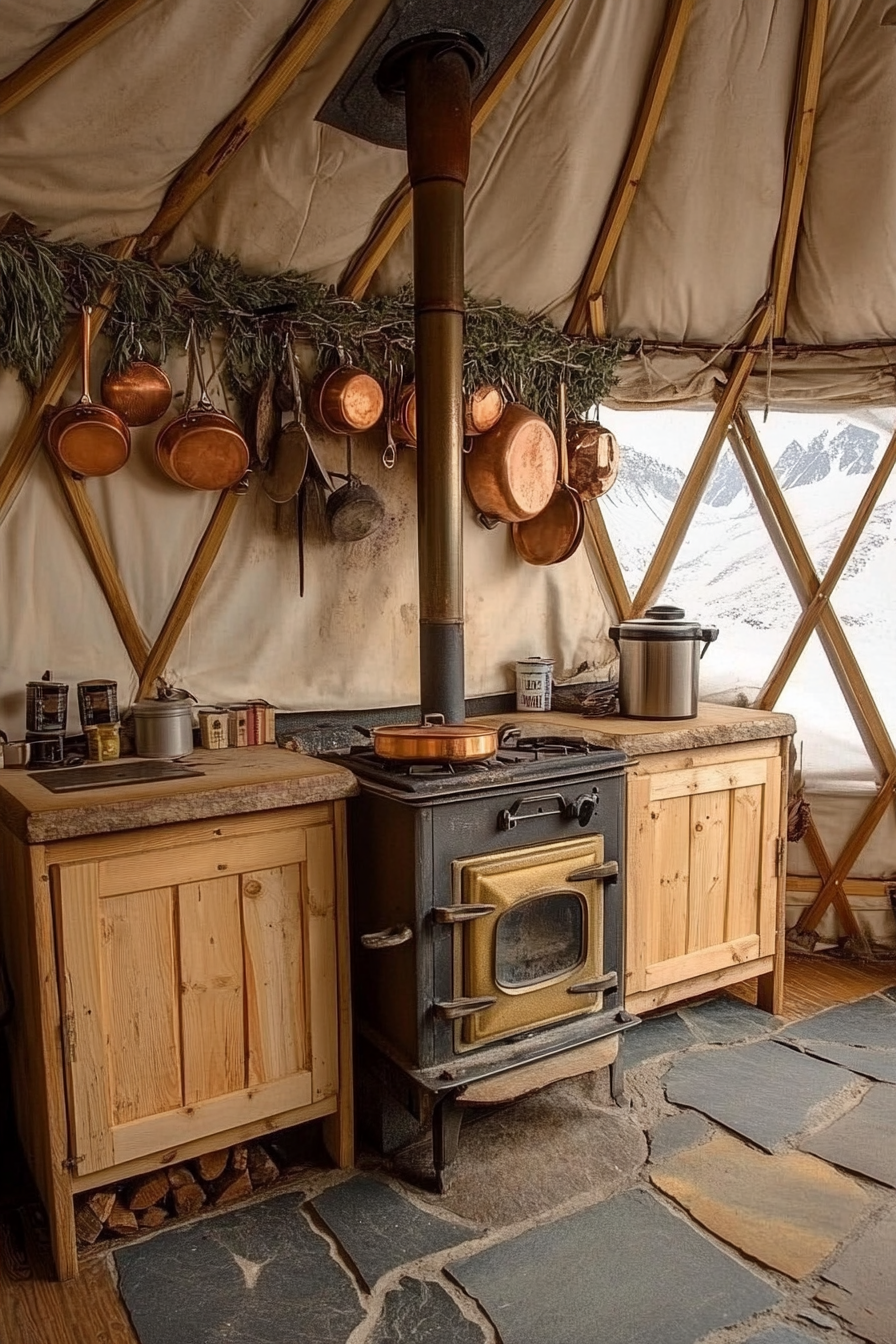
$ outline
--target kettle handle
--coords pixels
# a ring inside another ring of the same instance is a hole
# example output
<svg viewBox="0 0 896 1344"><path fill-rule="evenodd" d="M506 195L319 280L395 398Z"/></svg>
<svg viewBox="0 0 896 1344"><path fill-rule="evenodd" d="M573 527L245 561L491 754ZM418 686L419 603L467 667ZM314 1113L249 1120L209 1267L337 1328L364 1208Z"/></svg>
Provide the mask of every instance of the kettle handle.
<svg viewBox="0 0 896 1344"><path fill-rule="evenodd" d="M608 630L608 636L616 646L617 652L619 652L619 626L611 626Z"/></svg>
<svg viewBox="0 0 896 1344"><path fill-rule="evenodd" d="M703 647L700 655L701 661L710 644L718 638L719 630L715 627L706 627L701 630L701 638L703 642Z"/></svg>

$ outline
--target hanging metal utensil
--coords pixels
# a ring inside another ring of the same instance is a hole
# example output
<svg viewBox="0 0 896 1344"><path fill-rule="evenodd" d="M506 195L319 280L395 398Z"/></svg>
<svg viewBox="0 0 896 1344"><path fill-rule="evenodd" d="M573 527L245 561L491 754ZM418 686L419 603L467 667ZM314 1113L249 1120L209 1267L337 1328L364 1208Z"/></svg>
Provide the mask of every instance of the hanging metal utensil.
<svg viewBox="0 0 896 1344"><path fill-rule="evenodd" d="M522 559L532 565L547 565L559 563L572 555L583 540L585 521L584 505L577 491L569 485L566 434L566 384L561 382L559 388L559 441L560 475L548 504L535 518L512 525L512 538L515 549Z"/></svg>
<svg viewBox="0 0 896 1344"><path fill-rule="evenodd" d="M260 475L261 486L266 495L275 503L287 503L297 496L305 479L311 452L311 443L305 420L301 389L292 346L287 338L286 360L292 389L293 405L293 421L281 428L274 443L268 463Z"/></svg>
<svg viewBox="0 0 896 1344"><path fill-rule="evenodd" d="M390 470L396 465L397 457L397 450L392 428L392 418L394 398L394 375L393 362L391 357L388 362L388 370L386 392L385 423L386 429L386 447L383 453L382 460L385 469Z"/></svg>
<svg viewBox="0 0 896 1344"><path fill-rule="evenodd" d="M345 542L354 542L368 537L381 526L385 518L385 508L379 495L372 487L365 484L352 472L352 456L351 439L347 436L347 471L344 485L332 493L327 501L326 510L328 524L333 538Z"/></svg>
<svg viewBox="0 0 896 1344"><path fill-rule="evenodd" d="M200 388L200 396L196 405L167 424L156 438L155 455L157 463L164 473L177 483L199 490L219 490L230 489L243 479L249 466L250 456L248 446L237 424L228 416L214 407L208 395L195 329L191 322L188 339Z"/></svg>
<svg viewBox="0 0 896 1344"><path fill-rule="evenodd" d="M90 322L92 309L86 305L82 310L82 394L77 404L55 411L47 425L47 439L51 452L74 475L81 477L109 475L127 463L130 451L130 436L127 424L114 410L92 402L89 390L90 364Z"/></svg>
<svg viewBox="0 0 896 1344"><path fill-rule="evenodd" d="M599 417L592 421L573 420L568 431L569 465L570 483L579 493L585 502L598 498L607 492L614 484L618 476L620 461L619 445L614 434L600 424Z"/></svg>

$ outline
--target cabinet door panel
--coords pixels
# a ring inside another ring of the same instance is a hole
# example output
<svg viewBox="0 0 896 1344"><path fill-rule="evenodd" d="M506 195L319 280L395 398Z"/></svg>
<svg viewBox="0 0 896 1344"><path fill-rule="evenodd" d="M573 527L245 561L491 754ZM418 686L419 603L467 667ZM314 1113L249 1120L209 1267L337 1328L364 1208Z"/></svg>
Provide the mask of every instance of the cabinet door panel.
<svg viewBox="0 0 896 1344"><path fill-rule="evenodd" d="M245 945L246 1007L249 1085L275 1080L308 1067L307 1019L305 1001L304 949L306 942L303 917L300 865L248 872L242 877L242 911Z"/></svg>
<svg viewBox="0 0 896 1344"><path fill-rule="evenodd" d="M183 1100L186 1105L246 1087L242 941L240 907L240 879L236 875L178 887L181 1031L183 1044ZM179 1095L173 1106L182 1103Z"/></svg>
<svg viewBox="0 0 896 1344"><path fill-rule="evenodd" d="M726 792L709 792L690 798L688 913L687 951L692 952L721 943L725 936L725 922L729 875L728 868L731 793Z"/></svg>
<svg viewBox="0 0 896 1344"><path fill-rule="evenodd" d="M659 900L652 909L647 930L647 945L651 960L665 960L684 955L687 949L688 921L688 898L690 871L689 829L690 825L690 798L680 797L656 802L650 809L644 836L654 858L662 856L662 863L657 865L655 878Z"/></svg>
<svg viewBox="0 0 896 1344"><path fill-rule="evenodd" d="M334 834L332 825L320 825L307 829L307 862L304 873L307 889L309 963L312 969L310 980L311 1026L311 1059L314 1099L318 1100L336 1094L338 1074L338 999L335 912Z"/></svg>
<svg viewBox="0 0 896 1344"><path fill-rule="evenodd" d="M759 904L761 880L762 825L764 790L759 785L734 789L732 800L728 903L726 917L725 936L729 939L736 939L756 931L759 926Z"/></svg>

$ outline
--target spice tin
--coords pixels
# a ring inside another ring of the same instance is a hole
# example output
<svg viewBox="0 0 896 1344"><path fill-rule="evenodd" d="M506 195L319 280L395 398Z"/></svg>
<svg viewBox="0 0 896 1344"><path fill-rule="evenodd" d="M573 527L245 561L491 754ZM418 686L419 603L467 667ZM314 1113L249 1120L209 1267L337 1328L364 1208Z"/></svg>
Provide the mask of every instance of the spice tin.
<svg viewBox="0 0 896 1344"><path fill-rule="evenodd" d="M59 732L38 732L26 731L26 742L29 748L29 763L33 766L40 766L57 765L62 763L64 756L63 734Z"/></svg>
<svg viewBox="0 0 896 1344"><path fill-rule="evenodd" d="M67 717L68 684L49 680L29 681L26 686L26 728L28 732L61 734L65 732Z"/></svg>
<svg viewBox="0 0 896 1344"><path fill-rule="evenodd" d="M84 729L98 725L116 724L120 719L117 700L117 684L114 680L104 679L89 680L77 683L78 700L81 725Z"/></svg>
<svg viewBox="0 0 896 1344"><path fill-rule="evenodd" d="M92 726L85 729L88 747L88 756L91 761L107 761L117 759L120 753L120 728L117 723Z"/></svg>
<svg viewBox="0 0 896 1344"><path fill-rule="evenodd" d="M222 749L227 747L229 743L228 732L228 712L219 710L200 710L198 714L201 743L202 747L208 749Z"/></svg>
<svg viewBox="0 0 896 1344"><path fill-rule="evenodd" d="M144 757L176 757L189 754L193 749L192 712L190 701L185 700L165 701L159 700L141 700L132 705L135 729L137 755Z"/></svg>
<svg viewBox="0 0 896 1344"><path fill-rule="evenodd" d="M549 711L551 707L552 678L553 660L544 658L532 657L516 662L516 710L527 711Z"/></svg>

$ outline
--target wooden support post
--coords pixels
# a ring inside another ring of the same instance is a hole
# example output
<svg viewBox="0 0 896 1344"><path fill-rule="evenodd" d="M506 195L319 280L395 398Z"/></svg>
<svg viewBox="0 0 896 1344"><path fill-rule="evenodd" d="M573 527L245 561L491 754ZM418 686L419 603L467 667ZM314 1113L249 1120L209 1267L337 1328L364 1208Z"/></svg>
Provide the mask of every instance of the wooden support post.
<svg viewBox="0 0 896 1344"><path fill-rule="evenodd" d="M565 328L567 333L577 335L585 332L590 300L599 296L641 181L681 52L685 34L693 6L693 0L669 0L663 29L636 125L625 160L607 209L602 226L577 291Z"/></svg>
<svg viewBox="0 0 896 1344"><path fill-rule="evenodd" d="M822 874L822 887L812 904L804 910L797 924L797 932L806 932L814 929L832 901L836 901L838 911L843 919L844 905L849 911L850 921L856 927L846 929L853 936L862 937L842 884L892 802L896 788L896 769L890 773L864 814L855 830L846 843L837 860L827 874Z"/></svg>
<svg viewBox="0 0 896 1344"><path fill-rule="evenodd" d="M377 270L411 221L411 191L409 179L405 177L380 211L372 231L345 271L338 292L356 301L364 296ZM507 88L539 44L556 16L567 0L545 0L473 103L471 131L474 136L494 110Z"/></svg>
<svg viewBox="0 0 896 1344"><path fill-rule="evenodd" d="M8 112L53 77L133 17L135 13L146 5L147 0L101 0L60 33L20 67L0 80L0 116Z"/></svg>
<svg viewBox="0 0 896 1344"><path fill-rule="evenodd" d="M833 871L833 865L815 824L811 817L805 841L811 857L821 877L823 884L828 881ZM833 890L833 902L847 936L861 940L862 935L855 915L838 881ZM797 932L810 932L817 924L824 911L818 910L810 925L806 918L809 912L805 910L796 927ZM827 899L825 907L831 902Z"/></svg>
<svg viewBox="0 0 896 1344"><path fill-rule="evenodd" d="M585 515L586 527L584 537L586 552L597 584L602 597L617 622L627 620L630 611L631 598L599 505L595 499L585 504Z"/></svg>

